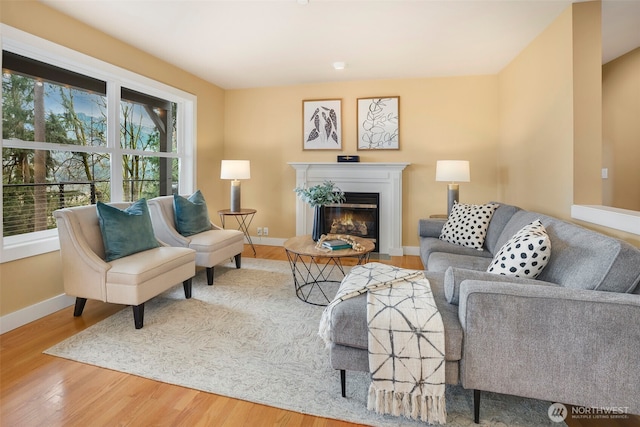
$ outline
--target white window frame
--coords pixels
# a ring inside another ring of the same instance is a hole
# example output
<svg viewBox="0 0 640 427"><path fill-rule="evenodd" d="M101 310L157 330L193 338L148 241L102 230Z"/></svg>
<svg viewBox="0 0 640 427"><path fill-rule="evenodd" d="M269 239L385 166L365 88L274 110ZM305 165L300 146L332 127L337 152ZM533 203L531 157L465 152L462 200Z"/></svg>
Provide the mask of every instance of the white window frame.
<svg viewBox="0 0 640 427"><path fill-rule="evenodd" d="M196 187L196 161L197 97L186 92L65 47L9 26L0 23L0 44L1 48L36 60L102 80L107 82L107 107L108 111L107 136L107 146L99 151L111 154L111 201L122 200L122 162L117 160L124 154L133 151L120 149L119 121L120 117L120 88L124 87L178 104L177 153L143 152L147 156L180 158L179 179L179 192L185 194L193 192ZM43 231L8 237L2 236L0 247L0 263L6 262L59 250L59 244L57 228ZM10 141L0 140L0 152L3 147L12 145ZM3 225L3 210L0 208L0 233ZM55 144L46 144L46 149L56 149ZM2 190L0 186L0 205L2 198ZM70 146L66 145L63 151L68 151ZM2 106L0 102L0 117L2 113ZM30 143L36 148L37 143Z"/></svg>

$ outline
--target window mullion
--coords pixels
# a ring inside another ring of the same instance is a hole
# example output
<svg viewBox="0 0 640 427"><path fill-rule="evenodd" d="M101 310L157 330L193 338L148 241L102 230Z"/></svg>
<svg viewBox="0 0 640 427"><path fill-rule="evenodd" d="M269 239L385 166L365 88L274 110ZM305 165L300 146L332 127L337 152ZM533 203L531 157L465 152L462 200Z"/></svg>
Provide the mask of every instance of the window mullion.
<svg viewBox="0 0 640 427"><path fill-rule="evenodd" d="M177 142L177 150L180 155L181 161L179 167L179 194L186 194L194 191L196 184L196 164L195 160L196 146L196 107L195 103L182 103L178 109L177 120L178 137ZM187 120L193 121L187 125ZM189 167L184 166L189 165Z"/></svg>
<svg viewBox="0 0 640 427"><path fill-rule="evenodd" d="M106 151L112 151L101 146L92 146L68 144L63 144L44 142L23 141L14 139L5 139L3 142L3 147L8 148L12 148L36 150L57 151L65 151L91 153L103 153Z"/></svg>
<svg viewBox="0 0 640 427"><path fill-rule="evenodd" d="M169 158L180 158L180 155L176 153L169 153L149 151L130 149L120 149L120 154L126 154L144 156L152 157Z"/></svg>
<svg viewBox="0 0 640 427"><path fill-rule="evenodd" d="M109 81L107 85L107 144L111 151L111 201L120 201L124 200L123 189L123 180L122 151L120 141L120 101L121 85L117 82Z"/></svg>
<svg viewBox="0 0 640 427"><path fill-rule="evenodd" d="M3 191L3 187L4 186L0 185L0 262L4 257L4 248L5 244L4 231L4 213L3 202L4 198ZM4 152L4 140L0 137L0 153ZM0 102L0 117L4 117L3 114L3 102ZM4 46L1 31L0 33L0 46ZM2 67L2 57L0 54L0 72ZM0 99L2 99L2 86L0 86ZM0 133L2 133L2 125L0 121Z"/></svg>

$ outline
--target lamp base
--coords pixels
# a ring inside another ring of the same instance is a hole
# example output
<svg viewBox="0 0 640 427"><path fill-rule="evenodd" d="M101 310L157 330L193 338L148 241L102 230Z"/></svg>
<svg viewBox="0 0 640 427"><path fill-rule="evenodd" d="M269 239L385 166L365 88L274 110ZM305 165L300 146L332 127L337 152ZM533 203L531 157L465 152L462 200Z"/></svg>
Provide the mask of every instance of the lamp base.
<svg viewBox="0 0 640 427"><path fill-rule="evenodd" d="M458 202L459 198L459 184L454 184L450 183L452 184L448 184L448 205L447 216L450 216L454 203L454 202Z"/></svg>
<svg viewBox="0 0 640 427"><path fill-rule="evenodd" d="M241 212L241 192L240 181L234 179L231 183L230 204L230 210L233 212Z"/></svg>

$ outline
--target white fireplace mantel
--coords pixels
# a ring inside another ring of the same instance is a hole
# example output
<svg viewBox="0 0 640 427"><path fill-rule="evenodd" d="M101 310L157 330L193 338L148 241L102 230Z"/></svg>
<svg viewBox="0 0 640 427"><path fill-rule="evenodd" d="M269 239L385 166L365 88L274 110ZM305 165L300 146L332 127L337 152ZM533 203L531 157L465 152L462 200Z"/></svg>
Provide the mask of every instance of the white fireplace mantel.
<svg viewBox="0 0 640 427"><path fill-rule="evenodd" d="M316 185L328 180L333 182L344 192L364 192L379 193L379 210L380 231L378 247L379 253L395 256L402 256L404 252L402 242L402 171L411 163L346 162L342 163L320 162L288 162L296 171L296 187L308 187ZM310 234L313 226L313 213L310 207L297 197L296 208L296 235Z"/></svg>

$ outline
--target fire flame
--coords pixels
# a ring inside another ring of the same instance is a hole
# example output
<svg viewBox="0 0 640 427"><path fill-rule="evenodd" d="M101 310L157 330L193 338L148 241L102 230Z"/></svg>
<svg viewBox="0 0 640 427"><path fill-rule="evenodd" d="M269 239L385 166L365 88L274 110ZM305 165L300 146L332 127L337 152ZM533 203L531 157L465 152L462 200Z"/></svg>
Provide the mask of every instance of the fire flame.
<svg viewBox="0 0 640 427"><path fill-rule="evenodd" d="M353 215L350 213L345 215L338 221L342 224L347 225L354 225L353 220Z"/></svg>
<svg viewBox="0 0 640 427"><path fill-rule="evenodd" d="M357 220L357 218L354 222L353 213L345 213L342 217L333 220L331 227L331 233L346 234L352 234L364 236L368 234L366 222Z"/></svg>

